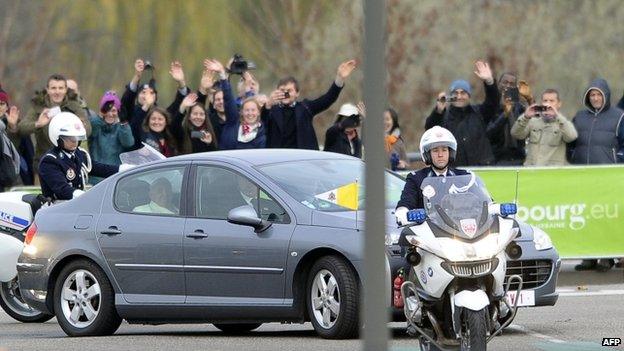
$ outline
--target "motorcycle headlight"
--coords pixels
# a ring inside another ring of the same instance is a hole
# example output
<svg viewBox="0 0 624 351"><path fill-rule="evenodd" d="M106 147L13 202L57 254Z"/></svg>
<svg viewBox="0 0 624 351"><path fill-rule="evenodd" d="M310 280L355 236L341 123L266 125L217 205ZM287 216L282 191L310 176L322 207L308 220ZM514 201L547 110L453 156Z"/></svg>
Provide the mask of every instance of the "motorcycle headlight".
<svg viewBox="0 0 624 351"><path fill-rule="evenodd" d="M547 234L542 230L538 228L534 227L533 228L534 242L536 250L544 250L551 249L553 246L552 242L548 234Z"/></svg>

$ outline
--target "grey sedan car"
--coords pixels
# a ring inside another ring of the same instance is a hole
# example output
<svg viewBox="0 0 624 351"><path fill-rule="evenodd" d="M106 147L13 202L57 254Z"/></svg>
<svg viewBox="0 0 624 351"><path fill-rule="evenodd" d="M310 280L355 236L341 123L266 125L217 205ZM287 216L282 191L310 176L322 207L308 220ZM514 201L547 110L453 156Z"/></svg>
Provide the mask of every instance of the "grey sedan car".
<svg viewBox="0 0 624 351"><path fill-rule="evenodd" d="M253 330L265 322L311 322L319 335L326 338L348 338L356 336L359 329L358 309L363 260L363 161L350 157L328 152L276 149L214 152L177 157L144 165L108 178L78 198L39 211L26 239L26 246L17 263L21 294L28 304L46 313L55 314L62 329L70 336L108 335L115 332L124 318L130 323L151 324L174 323L212 323L224 332L237 333ZM392 280L405 261L397 244L400 231L394 224L393 210L404 186L403 179L388 171L386 177L386 234L387 269ZM548 272L538 266L536 279L542 279L540 294L554 294L557 270L555 249L536 253L550 262ZM354 199L342 199L348 186L359 188L358 212L344 206ZM527 254L535 254L533 237L527 233L519 244ZM402 309L392 308L391 285L387 283L388 303L395 320L402 320ZM536 275L527 270L527 277Z"/></svg>
<svg viewBox="0 0 624 351"><path fill-rule="evenodd" d="M70 336L105 335L114 333L124 318L130 323L154 324L184 322L213 323L225 332L242 332L254 329L264 322L303 322L309 319L318 333L325 338L346 338L358 335L358 306L363 255L363 196L359 197L359 214L342 206L341 188L350 185L361 189L362 160L327 152L295 150L244 150L189 155L147 164L109 178L76 199L38 211L25 249L18 262L20 288L26 301L33 307L56 316L62 329ZM403 179L388 172L386 208L390 218L404 185Z"/></svg>

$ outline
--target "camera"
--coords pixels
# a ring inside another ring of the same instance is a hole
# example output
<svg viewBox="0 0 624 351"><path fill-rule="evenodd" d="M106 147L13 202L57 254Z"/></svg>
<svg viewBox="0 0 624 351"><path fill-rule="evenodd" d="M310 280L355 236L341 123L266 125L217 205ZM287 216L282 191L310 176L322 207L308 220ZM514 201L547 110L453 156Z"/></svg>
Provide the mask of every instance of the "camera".
<svg viewBox="0 0 624 351"><path fill-rule="evenodd" d="M290 93L287 91L282 92L284 93L284 99L286 99L290 98Z"/></svg>
<svg viewBox="0 0 624 351"><path fill-rule="evenodd" d="M241 75L246 71L255 69L256 67L255 63L251 61L245 60L242 55L238 54L233 55L233 60L228 71L231 74L237 74Z"/></svg>
<svg viewBox="0 0 624 351"><path fill-rule="evenodd" d="M535 105L533 108L534 111L538 113L545 112L549 109L549 106L543 105Z"/></svg>
<svg viewBox="0 0 624 351"><path fill-rule="evenodd" d="M444 96L438 99L438 101L442 103L450 102L448 103L450 103L458 101L456 96L451 96L447 98L448 97Z"/></svg>
<svg viewBox="0 0 624 351"><path fill-rule="evenodd" d="M205 136L204 135L202 131L191 131L190 137L193 138L197 139L201 139Z"/></svg>

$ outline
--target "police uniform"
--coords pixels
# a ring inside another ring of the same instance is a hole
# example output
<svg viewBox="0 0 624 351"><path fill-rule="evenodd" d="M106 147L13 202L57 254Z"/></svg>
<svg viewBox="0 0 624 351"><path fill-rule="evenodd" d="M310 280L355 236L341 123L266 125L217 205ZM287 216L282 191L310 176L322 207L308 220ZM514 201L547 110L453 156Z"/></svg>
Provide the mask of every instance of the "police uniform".
<svg viewBox="0 0 624 351"><path fill-rule="evenodd" d="M88 180L89 175L105 178L118 172L119 166L103 164L98 162L91 162L90 156L84 149L78 148L72 153L65 151L58 147L54 147L42 156L39 166L39 172L42 192L43 196L52 198L52 200L68 200L73 198L73 192L76 190L84 190Z"/></svg>
<svg viewBox="0 0 624 351"><path fill-rule="evenodd" d="M420 208L424 208L423 197L421 187L423 180L427 177L435 177L437 175L432 167L427 167L417 171L411 172L406 178L406 182L399 201L396 207L405 207L410 210ZM466 170L460 169L448 168L446 176L457 176L470 174Z"/></svg>

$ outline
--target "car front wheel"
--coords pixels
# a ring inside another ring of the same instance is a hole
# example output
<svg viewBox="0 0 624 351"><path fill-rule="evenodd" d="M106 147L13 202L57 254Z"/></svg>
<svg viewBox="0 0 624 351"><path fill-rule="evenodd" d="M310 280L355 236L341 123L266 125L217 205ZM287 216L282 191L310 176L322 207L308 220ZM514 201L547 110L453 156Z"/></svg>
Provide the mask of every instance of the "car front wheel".
<svg viewBox="0 0 624 351"><path fill-rule="evenodd" d="M110 282L103 271L93 262L85 260L77 260L70 263L62 269L55 284L54 297L55 314L61 327L68 336L94 336L111 335L118 329L122 320L117 313L114 303L114 292Z"/></svg>
<svg viewBox="0 0 624 351"><path fill-rule="evenodd" d="M307 304L308 314L316 331L321 337L331 339L344 339L356 337L358 333L359 323L358 317L359 291L358 281L354 269L342 258L335 256L325 256L316 261L310 271L307 284Z"/></svg>

